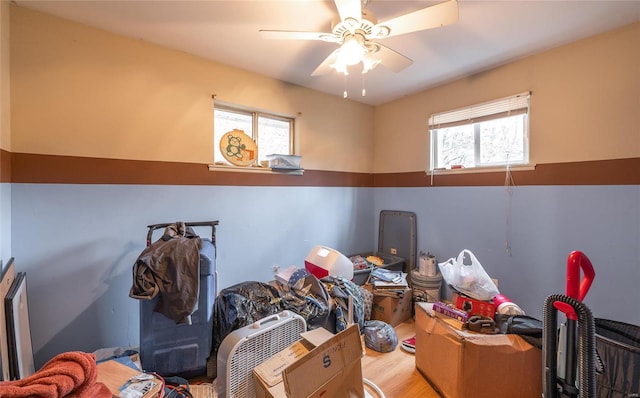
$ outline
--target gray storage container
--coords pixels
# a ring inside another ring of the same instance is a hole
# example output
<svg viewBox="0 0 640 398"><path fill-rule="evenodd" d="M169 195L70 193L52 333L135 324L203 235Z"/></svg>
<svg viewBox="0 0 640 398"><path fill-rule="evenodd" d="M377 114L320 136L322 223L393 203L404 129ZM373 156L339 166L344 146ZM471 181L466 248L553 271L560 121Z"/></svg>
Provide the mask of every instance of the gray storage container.
<svg viewBox="0 0 640 398"><path fill-rule="evenodd" d="M381 258L384 262L382 266L384 268L395 271L403 271L405 263L405 259L400 257L384 253L376 252L369 252L367 253L359 253L348 257L351 258L358 255L366 259L366 257L373 255ZM358 285L364 285L368 281L371 270L371 268L365 268L367 269L354 270L354 275L353 282Z"/></svg>
<svg viewBox="0 0 640 398"><path fill-rule="evenodd" d="M376 251L360 254L361 256L376 255L384 260L384 267L393 270L402 271L408 274L408 279L410 279L411 270L415 269L417 252L416 247L417 242L416 223L416 215L412 212L389 210L381 210L379 218L378 246ZM366 283L370 273L370 269L354 270L354 282L359 285Z"/></svg>
<svg viewBox="0 0 640 398"><path fill-rule="evenodd" d="M177 376L188 378L207 374L207 360L211 353L213 326L213 308L216 295L216 266L215 227L218 221L201 223L185 223L190 226L196 226L204 224L212 227L212 239L202 239L203 246L200 252L200 283L197 309L191 316L192 325L188 325L183 323L179 324L160 313L153 311L158 298L151 300L140 300L140 359L143 370L155 372L164 377L171 376ZM147 240L150 245L152 229L150 230ZM159 224L151 227L159 228L167 224Z"/></svg>

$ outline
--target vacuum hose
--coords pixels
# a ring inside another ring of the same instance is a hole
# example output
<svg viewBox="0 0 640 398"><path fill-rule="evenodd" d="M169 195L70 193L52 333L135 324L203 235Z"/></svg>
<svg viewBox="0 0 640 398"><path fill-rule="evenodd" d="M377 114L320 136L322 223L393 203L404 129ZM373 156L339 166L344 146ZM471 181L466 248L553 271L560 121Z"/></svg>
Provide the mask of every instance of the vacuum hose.
<svg viewBox="0 0 640 398"><path fill-rule="evenodd" d="M595 368L596 349L595 324L593 316L589 308L580 301L565 295L558 294L548 296L545 301L543 312L544 319L543 334L543 361L544 365L543 380L543 398L558 398L557 361L556 353L558 344L557 327L557 310L554 306L555 301L565 303L572 307L577 315L579 335L578 340L578 366L579 370L577 381L580 398L594 398L596 391ZM563 390L575 390L575 386L565 385ZM574 344L569 340L566 344ZM565 372L571 372L568 368Z"/></svg>

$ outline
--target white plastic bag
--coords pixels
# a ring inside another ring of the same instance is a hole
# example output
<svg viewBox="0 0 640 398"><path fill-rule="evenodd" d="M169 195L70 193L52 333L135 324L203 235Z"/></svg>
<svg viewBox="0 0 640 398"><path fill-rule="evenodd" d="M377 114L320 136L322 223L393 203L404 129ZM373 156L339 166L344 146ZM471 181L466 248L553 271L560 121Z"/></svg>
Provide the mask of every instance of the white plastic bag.
<svg viewBox="0 0 640 398"><path fill-rule="evenodd" d="M451 258L444 262L438 264L444 280L449 285L461 293L473 298L486 301L490 300L499 293L498 289L475 256L470 250L463 249L456 258ZM469 259L471 264L465 264L465 254Z"/></svg>

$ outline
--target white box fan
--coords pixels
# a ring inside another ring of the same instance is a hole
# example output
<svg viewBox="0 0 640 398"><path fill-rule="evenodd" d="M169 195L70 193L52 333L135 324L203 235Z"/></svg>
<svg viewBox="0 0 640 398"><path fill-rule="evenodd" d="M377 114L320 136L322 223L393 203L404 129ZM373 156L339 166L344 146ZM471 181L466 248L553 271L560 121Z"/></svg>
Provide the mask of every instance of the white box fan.
<svg viewBox="0 0 640 398"><path fill-rule="evenodd" d="M285 311L269 316L232 332L224 338L217 352L217 378L216 383L218 398L252 398L256 397L252 372L255 367L302 338L300 334L306 332L306 322L301 316L289 311Z"/></svg>

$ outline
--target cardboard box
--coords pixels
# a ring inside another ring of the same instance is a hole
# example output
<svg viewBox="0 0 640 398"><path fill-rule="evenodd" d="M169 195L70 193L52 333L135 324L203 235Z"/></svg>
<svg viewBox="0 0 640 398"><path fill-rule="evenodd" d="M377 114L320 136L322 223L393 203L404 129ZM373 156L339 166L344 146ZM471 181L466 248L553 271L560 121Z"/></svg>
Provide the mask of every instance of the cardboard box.
<svg viewBox="0 0 640 398"><path fill-rule="evenodd" d="M466 321L460 321L460 320L441 313L434 310L433 314L434 316L439 317L442 321L446 323L450 326L460 330L468 329L467 328L468 325Z"/></svg>
<svg viewBox="0 0 640 398"><path fill-rule="evenodd" d="M324 329L316 329L302 334L303 340L295 343L253 369L256 398L282 398L286 397L305 398L331 397L340 398L348 398L353 397L364 398L364 391L361 362L363 351L358 325L353 324L344 331L334 335Z"/></svg>
<svg viewBox="0 0 640 398"><path fill-rule="evenodd" d="M376 294L375 288L373 291L374 295L372 304L371 319L375 320L379 320L387 323L394 327L408 319L412 316L412 289L404 289L401 297L394 297Z"/></svg>
<svg viewBox="0 0 640 398"><path fill-rule="evenodd" d="M126 395L127 391L131 394L135 395L140 394L141 397L146 398L157 397L161 391L162 387L162 383L158 378L154 377L150 380L136 383L130 383L131 379L144 373L115 360L109 360L97 364L97 381L106 385L109 389L114 397L120 397Z"/></svg>
<svg viewBox="0 0 640 398"><path fill-rule="evenodd" d="M479 300L454 292L452 296L452 302L456 308L460 309L466 312L471 316L474 315L478 315L488 317L494 319L496 308L493 302L487 301L483 301Z"/></svg>
<svg viewBox="0 0 640 398"><path fill-rule="evenodd" d="M504 334L491 335L456 329L431 314L430 303L417 303L415 308L416 316L416 349L415 356L417 368L445 398L473 397L478 398L512 397L525 398L539 398L542 394L542 351L528 343L518 335Z"/></svg>

